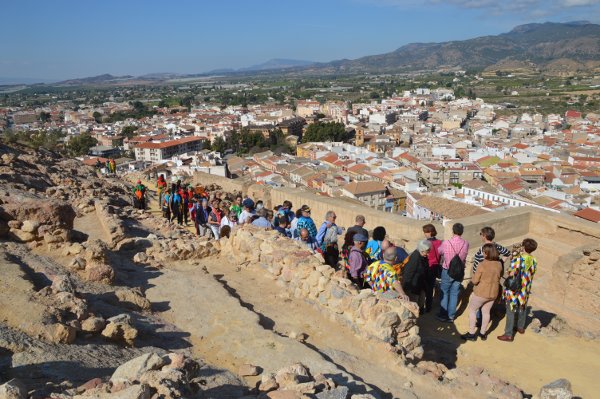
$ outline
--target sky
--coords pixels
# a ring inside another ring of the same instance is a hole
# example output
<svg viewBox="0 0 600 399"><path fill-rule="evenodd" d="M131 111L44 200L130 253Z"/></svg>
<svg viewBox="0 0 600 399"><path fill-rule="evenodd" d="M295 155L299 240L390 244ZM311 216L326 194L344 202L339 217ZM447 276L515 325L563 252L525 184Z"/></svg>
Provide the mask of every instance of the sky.
<svg viewBox="0 0 600 399"><path fill-rule="evenodd" d="M264 0L51 0L4 0L1 7L0 40L0 78L38 79L47 81L85 77L103 74L139 76L148 73L200 73L221 68L238 68L258 64L273 58L282 58L324 62L343 58L351 59L388 52L412 42L438 42L464 39L507 32L517 25L535 22L564 22L582 20L600 23L600 0Z"/></svg>

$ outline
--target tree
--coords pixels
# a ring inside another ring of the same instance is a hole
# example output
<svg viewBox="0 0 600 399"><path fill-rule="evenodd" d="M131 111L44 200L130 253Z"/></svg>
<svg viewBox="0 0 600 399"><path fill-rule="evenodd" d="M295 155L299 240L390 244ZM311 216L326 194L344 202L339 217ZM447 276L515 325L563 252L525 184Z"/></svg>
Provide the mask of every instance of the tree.
<svg viewBox="0 0 600 399"><path fill-rule="evenodd" d="M96 123L101 123L102 121L102 114L100 112L96 111L93 114L93 118L95 119Z"/></svg>
<svg viewBox="0 0 600 399"><path fill-rule="evenodd" d="M88 134L81 134L70 139L67 148L69 153L74 156L79 156L88 154L91 147L97 145L97 140Z"/></svg>
<svg viewBox="0 0 600 399"><path fill-rule="evenodd" d="M227 143L221 136L217 137L213 141L211 145L211 150L219 153L222 155L225 151L227 148Z"/></svg>
<svg viewBox="0 0 600 399"><path fill-rule="evenodd" d="M43 124L44 123L48 122L51 118L51 114L47 112L42 111L40 114L40 120Z"/></svg>
<svg viewBox="0 0 600 399"><path fill-rule="evenodd" d="M343 124L342 123L334 122L326 123L318 122L309 126L303 136L302 141L303 143L310 142L335 141L347 141L350 137Z"/></svg>
<svg viewBox="0 0 600 399"><path fill-rule="evenodd" d="M135 132L138 128L138 127L130 125L123 127L121 134L122 132L122 135L130 139L135 136Z"/></svg>

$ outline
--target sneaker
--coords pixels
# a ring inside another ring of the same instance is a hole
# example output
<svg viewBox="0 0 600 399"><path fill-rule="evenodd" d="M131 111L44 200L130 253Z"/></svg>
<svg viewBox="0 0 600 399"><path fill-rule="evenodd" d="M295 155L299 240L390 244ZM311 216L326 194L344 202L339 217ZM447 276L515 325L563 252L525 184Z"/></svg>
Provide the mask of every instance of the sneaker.
<svg viewBox="0 0 600 399"><path fill-rule="evenodd" d="M461 339L467 341L465 340L476 341L477 339L477 335L469 333L465 333L467 334L462 334L460 337Z"/></svg>
<svg viewBox="0 0 600 399"><path fill-rule="evenodd" d="M498 336L497 339L503 341L508 342L512 342L514 338L512 337L514 336L506 335L501 335L503 336Z"/></svg>
<svg viewBox="0 0 600 399"><path fill-rule="evenodd" d="M486 341L487 339L487 334L483 334L479 333L479 337L482 341Z"/></svg>

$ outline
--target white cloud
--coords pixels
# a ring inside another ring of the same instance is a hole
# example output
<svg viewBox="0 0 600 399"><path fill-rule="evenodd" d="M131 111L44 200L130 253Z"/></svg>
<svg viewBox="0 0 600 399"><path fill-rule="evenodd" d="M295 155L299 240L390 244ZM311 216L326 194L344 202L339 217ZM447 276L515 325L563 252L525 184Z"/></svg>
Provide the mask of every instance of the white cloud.
<svg viewBox="0 0 600 399"><path fill-rule="evenodd" d="M600 4L600 0L562 0L562 4L567 7L587 6L591 6Z"/></svg>
<svg viewBox="0 0 600 399"><path fill-rule="evenodd" d="M504 0L502 1L494 0L394 0L357 0L364 3L376 4L383 6L395 6L405 8L415 8L430 5L450 5L459 8L487 10L496 14L504 14L523 13L532 15L541 13L557 13L565 8L580 7L589 7L595 9L600 8L600 0Z"/></svg>

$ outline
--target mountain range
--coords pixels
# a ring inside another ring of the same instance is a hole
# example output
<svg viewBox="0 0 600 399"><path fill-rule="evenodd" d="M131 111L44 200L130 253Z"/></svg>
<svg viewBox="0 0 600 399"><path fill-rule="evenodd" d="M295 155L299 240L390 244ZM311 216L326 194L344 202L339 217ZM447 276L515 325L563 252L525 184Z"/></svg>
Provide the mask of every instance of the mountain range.
<svg viewBox="0 0 600 399"><path fill-rule="evenodd" d="M107 74L93 77L63 81L52 85L116 85L126 83L160 82L174 79L189 78L216 75L245 75L277 73L306 74L334 74L407 72L412 71L432 71L446 69L481 69L498 67L503 68L508 65L525 64L536 70L553 70L565 74L577 71L589 71L600 72L600 25L584 21L557 23L550 22L519 25L507 33L490 36L484 36L466 40L435 43L413 43L405 45L391 52L359 58L353 60L345 59L322 63L285 59L273 59L258 65L237 69L222 69L196 74L156 73L136 77L130 76L115 76Z"/></svg>

